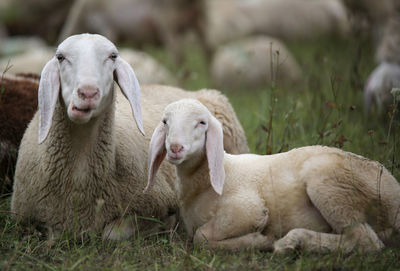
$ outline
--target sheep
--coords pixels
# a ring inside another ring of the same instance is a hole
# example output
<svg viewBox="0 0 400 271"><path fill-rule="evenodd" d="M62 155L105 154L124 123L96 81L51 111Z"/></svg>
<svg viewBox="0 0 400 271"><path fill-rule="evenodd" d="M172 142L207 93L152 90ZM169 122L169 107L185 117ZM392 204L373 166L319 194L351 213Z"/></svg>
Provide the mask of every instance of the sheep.
<svg viewBox="0 0 400 271"><path fill-rule="evenodd" d="M112 40L121 40L141 45L146 44L159 44L164 45L174 58L177 63L181 63L184 56L182 53L183 35L192 29L199 38L201 45L206 46L204 42L204 31L200 21L203 19L203 0L150 0L146 1L136 0L117 0L112 2L104 0L75 0L59 38L62 41L66 36L84 31L88 31L101 34Z"/></svg>
<svg viewBox="0 0 400 271"><path fill-rule="evenodd" d="M288 85L296 82L300 79L301 71L295 59L284 45L276 39L264 36L256 36L247 38L239 41L231 42L219 48L214 55L211 66L211 76L213 84L218 88L226 90L245 88L254 88L264 86L268 83L284 84Z"/></svg>
<svg viewBox="0 0 400 271"><path fill-rule="evenodd" d="M266 0L243 1L221 0L219 1L207 0L205 7L205 34L207 43L209 47L214 48L221 44L251 35L258 34L262 34L275 37L284 40L308 39L322 35L327 35L331 34L335 35L344 36L349 32L349 23L347 17L346 10L340 0Z"/></svg>
<svg viewBox="0 0 400 271"><path fill-rule="evenodd" d="M400 88L400 19L400 15L398 18L394 17L390 18L386 26L383 38L378 48L376 56L379 64L371 73L364 88L364 107L367 118L372 109L373 104L377 105L377 110L379 115L386 113L392 103L393 104L394 99L390 92L391 92L392 88Z"/></svg>
<svg viewBox="0 0 400 271"><path fill-rule="evenodd" d="M14 169L17 156L17 151L24 132L27 126L37 109L37 90L39 82L38 76L26 74L15 76L3 75L0 80L0 195L11 192Z"/></svg>
<svg viewBox="0 0 400 271"><path fill-rule="evenodd" d="M69 37L59 45L55 55L42 70L38 93L39 109L28 126L21 142L16 166L11 206L11 210L15 218L22 223L41 223L50 233L49 237L57 236L63 231L86 235L87 231L102 235L104 239L122 239L131 237L137 228L153 222L139 217L166 218L176 207L176 197L175 193L176 173L172 166L163 167L159 176L158 185L151 194L142 195L142 191L145 186L147 170L147 146L150 138L143 133L150 134L157 123L157 117L167 104L186 96L195 97L207 101L212 111L217 111L221 121L226 124L227 151L248 150L243 130L226 98L217 91L207 90L196 92L188 92L177 88L158 85L142 86L141 90L132 68L120 57L114 44L104 37L96 34L82 34ZM114 88L113 79L118 83L123 94Z"/></svg>
<svg viewBox="0 0 400 271"><path fill-rule="evenodd" d="M120 56L128 62L131 66L135 67L135 71L138 79L141 84L158 84L177 85L177 80L168 69L147 53L141 51L124 48L119 50Z"/></svg>
<svg viewBox="0 0 400 271"><path fill-rule="evenodd" d="M224 153L222 143L223 137L221 125L201 103L192 99L183 99L167 106L159 123L152 136L149 148L149 162L148 183L144 192L148 193L156 182L154 178L165 156L170 163L175 165L179 176L178 191L180 212L188 235L193 238L194 244L206 242L211 247L230 249L251 248L270 250L281 253L297 248L312 251L330 252L341 249L347 254L357 247L364 251L373 251L381 249L384 245L378 235L382 231L391 228L400 231L400 185L392 175L379 163L339 149L325 146L310 146L294 149L288 152L264 156L252 154L232 155Z"/></svg>
<svg viewBox="0 0 400 271"><path fill-rule="evenodd" d="M367 80L366 85L364 89L364 109L366 117L368 118L374 104L377 106L377 111L378 115L381 115L387 111L394 100L391 94L392 88L400 88L400 64L391 62L382 62L375 68Z"/></svg>

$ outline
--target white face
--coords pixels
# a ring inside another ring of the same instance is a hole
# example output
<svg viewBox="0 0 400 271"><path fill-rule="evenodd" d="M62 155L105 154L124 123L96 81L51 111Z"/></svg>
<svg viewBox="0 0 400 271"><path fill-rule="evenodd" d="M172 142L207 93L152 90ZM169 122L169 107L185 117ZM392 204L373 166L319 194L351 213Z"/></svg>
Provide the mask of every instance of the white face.
<svg viewBox="0 0 400 271"><path fill-rule="evenodd" d="M206 133L208 128L209 114L208 110L199 102L195 103L182 100L168 105L165 110L162 121L165 127L166 135L165 145L167 152L167 160L172 163L177 165L194 157L202 157L198 154L205 152Z"/></svg>
<svg viewBox="0 0 400 271"><path fill-rule="evenodd" d="M79 35L70 37L60 44L56 52L56 57L59 62L60 77L62 93L62 97L67 109L68 116L71 121L77 123L87 123L90 119L98 116L111 104L113 96L114 72L116 66L115 61L118 56L118 52L115 46L109 41L103 37L98 35Z"/></svg>

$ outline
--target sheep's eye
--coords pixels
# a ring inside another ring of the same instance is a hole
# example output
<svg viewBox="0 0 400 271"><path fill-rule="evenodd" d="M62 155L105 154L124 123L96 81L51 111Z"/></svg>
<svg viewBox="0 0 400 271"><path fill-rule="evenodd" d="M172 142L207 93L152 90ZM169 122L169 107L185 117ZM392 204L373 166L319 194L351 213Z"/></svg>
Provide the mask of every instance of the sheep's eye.
<svg viewBox="0 0 400 271"><path fill-rule="evenodd" d="M61 54L57 54L56 57L59 62L61 62L66 58Z"/></svg>
<svg viewBox="0 0 400 271"><path fill-rule="evenodd" d="M116 53L112 53L109 58L113 60L115 60L118 56L118 54Z"/></svg>
<svg viewBox="0 0 400 271"><path fill-rule="evenodd" d="M165 119L163 120L162 121L166 126L167 122Z"/></svg>
<svg viewBox="0 0 400 271"><path fill-rule="evenodd" d="M206 125L206 122L204 121L200 121L199 124L204 125Z"/></svg>

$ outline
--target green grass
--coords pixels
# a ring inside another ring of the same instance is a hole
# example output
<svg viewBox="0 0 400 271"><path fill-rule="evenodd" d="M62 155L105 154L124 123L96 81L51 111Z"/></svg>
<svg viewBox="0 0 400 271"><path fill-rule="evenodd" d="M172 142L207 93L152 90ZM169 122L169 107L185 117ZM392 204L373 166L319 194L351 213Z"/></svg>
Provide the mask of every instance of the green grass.
<svg viewBox="0 0 400 271"><path fill-rule="evenodd" d="M231 92L224 91L231 101L244 128L252 151L260 154L273 153L306 145L319 144L339 147L381 162L399 179L400 140L395 139L400 133L398 118L394 120L389 134L389 117L374 116L367 121L364 116L362 101L362 92L363 82L374 67L373 50L368 39L362 37L345 40L322 39L311 42L296 42L288 45L300 64L303 74L302 80L291 87L269 86L255 90L251 89ZM23 227L15 223L11 218L9 212L10 198L0 199L0 267L4 270L202 270L400 270L400 245L386 248L380 253L365 253L355 252L348 256L336 253L322 255L299 252L286 255L279 255L258 251L247 251L231 252L194 247L183 233L165 233L116 243L112 242L104 242L97 236L91 236L84 240L71 236L63 236L55 241L48 241L32 227ZM154 48L146 48L149 52L175 72L186 89L194 89L211 87L202 53L196 48L188 48L186 62L180 67L175 66L165 51Z"/></svg>

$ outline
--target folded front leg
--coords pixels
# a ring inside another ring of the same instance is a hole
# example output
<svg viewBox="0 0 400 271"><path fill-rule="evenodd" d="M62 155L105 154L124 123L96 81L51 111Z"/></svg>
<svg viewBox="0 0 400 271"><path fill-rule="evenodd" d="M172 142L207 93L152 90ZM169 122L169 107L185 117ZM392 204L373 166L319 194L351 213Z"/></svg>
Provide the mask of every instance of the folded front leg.
<svg viewBox="0 0 400 271"><path fill-rule="evenodd" d="M228 249L254 248L261 249L272 249L273 245L273 238L266 236L261 233L267 225L268 219L268 209L262 204L253 205L254 208L248 208L239 202L227 202L227 204L221 207L213 218L208 222L196 230L194 237L194 243L205 243L210 247Z"/></svg>

